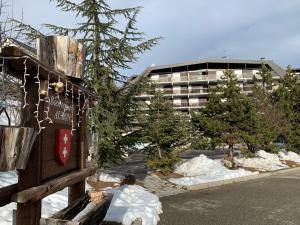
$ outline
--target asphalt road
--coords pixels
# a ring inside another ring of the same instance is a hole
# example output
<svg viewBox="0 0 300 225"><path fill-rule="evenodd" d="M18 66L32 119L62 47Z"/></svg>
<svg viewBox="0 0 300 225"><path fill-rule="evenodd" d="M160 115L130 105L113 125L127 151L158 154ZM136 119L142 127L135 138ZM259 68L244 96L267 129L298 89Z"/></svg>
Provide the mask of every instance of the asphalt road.
<svg viewBox="0 0 300 225"><path fill-rule="evenodd" d="M226 185L219 187L205 190L193 191L181 194L160 198L163 205L163 213L160 217L161 220L159 225L300 225L300 172L295 172L291 173L287 173L245 182Z"/></svg>

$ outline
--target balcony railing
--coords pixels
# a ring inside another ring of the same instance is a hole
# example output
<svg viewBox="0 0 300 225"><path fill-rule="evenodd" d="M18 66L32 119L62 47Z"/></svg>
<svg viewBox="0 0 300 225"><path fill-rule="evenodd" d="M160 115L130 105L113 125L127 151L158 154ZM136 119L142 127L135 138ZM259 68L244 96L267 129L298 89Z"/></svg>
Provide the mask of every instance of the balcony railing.
<svg viewBox="0 0 300 225"><path fill-rule="evenodd" d="M183 107L203 107L207 105L207 102L197 102L193 103L184 102L180 103L173 103L173 105L176 109L177 106L178 108Z"/></svg>
<svg viewBox="0 0 300 225"><path fill-rule="evenodd" d="M202 93L208 93L208 91L209 93L208 88L199 88L195 89L197 88L193 89L193 88L189 90L189 93L193 94Z"/></svg>
<svg viewBox="0 0 300 225"><path fill-rule="evenodd" d="M207 105L207 104L206 100L205 102L201 102L189 103L189 106L192 107L203 107Z"/></svg>

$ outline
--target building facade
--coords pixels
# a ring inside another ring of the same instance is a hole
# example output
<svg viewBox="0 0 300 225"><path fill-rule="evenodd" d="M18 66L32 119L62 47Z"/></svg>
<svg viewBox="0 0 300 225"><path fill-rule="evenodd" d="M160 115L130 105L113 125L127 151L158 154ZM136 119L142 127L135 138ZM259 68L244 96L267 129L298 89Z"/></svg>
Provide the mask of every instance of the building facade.
<svg viewBox="0 0 300 225"><path fill-rule="evenodd" d="M252 87L252 80L254 75L260 80L258 73L263 62L272 72L275 83L276 83L283 74L284 76L285 71L271 60L236 60L223 59L219 60L207 60L159 66L152 66L147 68L142 75L133 77L129 82L134 82L138 80L140 76L145 76L155 84L155 90L153 90L135 97L140 101L144 101L146 104L150 104L150 100L153 96L155 91L160 90L163 94L173 105L176 110L190 114L191 111L199 109L206 106L208 99L209 90L217 85L218 81L223 75L225 70L233 70L235 75L237 76L239 85L243 93L247 94L251 93ZM273 89L276 86L274 83Z"/></svg>

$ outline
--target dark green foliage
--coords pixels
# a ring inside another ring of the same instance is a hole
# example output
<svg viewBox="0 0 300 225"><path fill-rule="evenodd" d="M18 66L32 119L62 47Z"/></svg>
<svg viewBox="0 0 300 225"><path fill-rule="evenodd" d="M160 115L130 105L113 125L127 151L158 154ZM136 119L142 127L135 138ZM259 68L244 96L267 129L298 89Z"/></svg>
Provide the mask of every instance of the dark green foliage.
<svg viewBox="0 0 300 225"><path fill-rule="evenodd" d="M134 100L134 96L139 94L139 92L143 86L138 83L131 85L124 91L120 87L127 77L120 72L129 68L131 64L137 61L139 55L150 49L158 43L159 38L144 40L144 34L136 29L136 22L137 16L141 9L140 7L120 9L112 9L106 1L102 0L84 0L80 3L76 3L66 0L53 0L62 11L75 13L81 22L76 24L72 28L66 27L62 27L50 24L45 24L46 28L50 29L56 35L67 35L81 40L85 45L87 49L86 68L85 67L84 78L85 84L97 94L98 98L96 106L89 112L89 118L92 118L88 126L91 131L97 133L98 141L98 154L95 160L99 167L106 167L118 161L126 150L134 145L136 140L134 133L123 135L121 134L132 130L132 123L134 116L137 112ZM38 37L40 34L20 22L19 23L20 30L26 35ZM125 25L123 29L119 21L125 21Z"/></svg>
<svg viewBox="0 0 300 225"><path fill-rule="evenodd" d="M254 158L256 156L255 153L251 152L249 149L245 148L241 148L240 150L240 154L247 158Z"/></svg>
<svg viewBox="0 0 300 225"><path fill-rule="evenodd" d="M130 86L124 91L117 87L116 82L122 82L127 78L119 72L125 69L130 69L129 65L137 60L137 55L141 54L150 49L158 43L158 38L148 40L144 40L143 35L135 26L137 16L141 8L111 9L107 1L97 0L85 0L78 4L69 1L61 0L57 0L57 6L64 11L71 11L76 13L83 21L72 28L65 28L47 24L46 27L52 30L55 34L68 35L79 38L87 47L87 65L85 75L85 80L87 85L99 95L98 103L91 112L95 120L90 125L90 129L95 130L98 136L99 146L97 161L99 167L108 166L120 159L122 155L128 148L133 147L136 142L134 132L123 136L122 133L132 130L132 124L137 107L134 101L134 96L139 94L142 86L138 83ZM123 30L116 19L125 19L127 23Z"/></svg>
<svg viewBox="0 0 300 225"><path fill-rule="evenodd" d="M285 76L281 78L279 87L274 94L274 98L280 108L284 113L286 120L286 125L279 139L284 142L287 149L293 151L300 152L300 86L298 77L292 72L292 68L289 66L287 69Z"/></svg>
<svg viewBox="0 0 300 225"><path fill-rule="evenodd" d="M162 160L161 165L163 166L166 162L170 162L166 158L173 158L186 146L190 143L190 123L186 116L175 112L170 102L169 102L163 97L162 93L158 91L151 99L148 109L144 114L139 115L139 125L141 128L139 132L139 136L142 143L147 143L147 145L144 149L150 160L153 160L159 164L159 161Z"/></svg>
<svg viewBox="0 0 300 225"><path fill-rule="evenodd" d="M161 173L165 175L169 174L173 172L175 168L174 167L176 163L180 161L180 159L178 156L174 155L169 155L169 156L161 158L159 158L149 159L147 163L147 167L150 169L157 170L161 172Z"/></svg>
<svg viewBox="0 0 300 225"><path fill-rule="evenodd" d="M225 142L228 146L228 158L232 159L233 144L243 143L243 138L242 134L245 127L245 122L255 114L255 110L249 98L241 94L241 91L233 71L228 70L224 72L224 76L218 85L216 89L209 94L209 99L207 107L202 109L199 113L194 113L192 119L194 125L199 133L205 137L210 139L210 144L213 149Z"/></svg>

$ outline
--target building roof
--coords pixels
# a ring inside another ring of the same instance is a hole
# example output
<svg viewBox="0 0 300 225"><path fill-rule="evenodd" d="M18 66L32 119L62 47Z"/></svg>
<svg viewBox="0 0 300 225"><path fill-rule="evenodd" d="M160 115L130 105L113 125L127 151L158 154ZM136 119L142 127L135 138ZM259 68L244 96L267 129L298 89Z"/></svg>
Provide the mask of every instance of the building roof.
<svg viewBox="0 0 300 225"><path fill-rule="evenodd" d="M212 63L231 64L240 64L259 65L263 63L269 66L277 76L282 76L285 74L285 70L271 60L267 60L263 59L259 60L246 60L234 59L230 59L224 58L226 59L208 59L189 61L180 63L170 64L161 65L155 66L151 66L147 67L143 73L137 76L136 75L132 77L128 80L127 84L131 84L135 83L139 80L138 78L142 76L148 76L152 71L166 69L180 67L195 65L200 64Z"/></svg>
<svg viewBox="0 0 300 225"><path fill-rule="evenodd" d="M260 64L264 63L270 66L274 72L280 76L284 74L284 70L278 65L276 64L271 60L264 60L266 59L258 60L249 60L231 59L205 59L203 60L199 60L183 62L183 63L170 64L155 66L151 66L146 68L146 72L148 70L153 71L151 70L156 70L170 68L185 66L200 64L211 63L215 63L234 64Z"/></svg>

